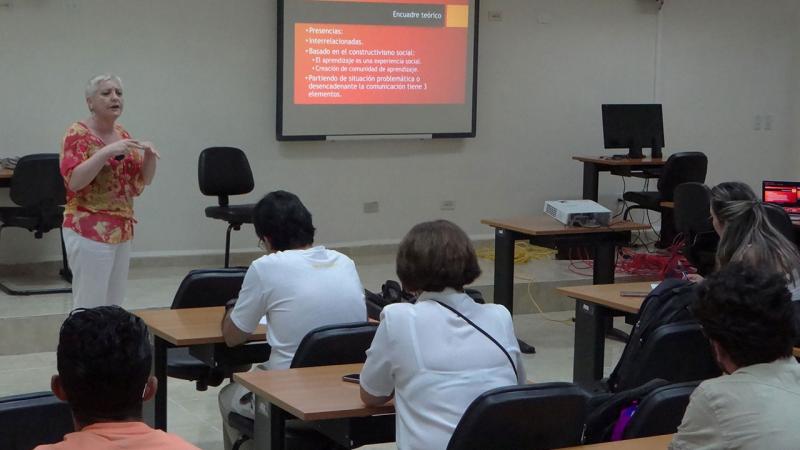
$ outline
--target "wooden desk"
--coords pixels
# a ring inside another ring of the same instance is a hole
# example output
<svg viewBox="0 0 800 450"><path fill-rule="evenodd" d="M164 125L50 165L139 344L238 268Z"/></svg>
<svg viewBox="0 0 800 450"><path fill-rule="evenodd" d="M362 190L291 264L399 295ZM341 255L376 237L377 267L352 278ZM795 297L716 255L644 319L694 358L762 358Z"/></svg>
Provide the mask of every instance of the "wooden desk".
<svg viewBox="0 0 800 450"><path fill-rule="evenodd" d="M167 431L167 378L166 374L167 356L167 348L224 343L221 331L221 321L224 314L224 306L215 307L179 309L153 309L132 311L147 324L154 338L153 364L154 374L158 381L158 387L153 404L154 410L154 427ZM250 341L262 341L266 339L266 328L260 324L255 333L251 336Z"/></svg>
<svg viewBox="0 0 800 450"><path fill-rule="evenodd" d="M342 381L342 376L351 373L360 373L363 364L348 364L283 370L257 371L234 374L234 379L254 393L256 397L256 412L254 444L253 448L283 449L285 444L285 421L293 417L306 421L338 420L394 413L394 402L376 407L367 407L360 400L359 385ZM261 403L266 403L269 409L269 417L265 417Z"/></svg>
<svg viewBox="0 0 800 450"><path fill-rule="evenodd" d="M642 438L586 445L566 448L561 450L666 450L673 437L672 434Z"/></svg>
<svg viewBox="0 0 800 450"><path fill-rule="evenodd" d="M614 284L615 260L616 245L630 243L632 230L647 230L650 226L627 221L616 222L607 227L578 227L566 226L547 216L535 216L504 219L485 219L480 222L495 228L494 303L504 305L513 315L514 245L515 241L525 239L534 244L552 248L560 245L577 246L588 246L594 248L593 270L593 284ZM520 345L522 353L533 353L536 349L520 340Z"/></svg>
<svg viewBox="0 0 800 450"><path fill-rule="evenodd" d="M633 314L637 314L645 297L622 297L619 292L626 291L638 291L647 292L651 291L651 281L606 285L592 285L574 286L557 288L555 291L576 299L575 335L573 365L573 381L580 383L584 383L602 379L603 373L606 323L615 311L620 311Z"/></svg>
<svg viewBox="0 0 800 450"><path fill-rule="evenodd" d="M6 187L10 186L10 180L13 174L13 170L10 169L0 168L0 187Z"/></svg>
<svg viewBox="0 0 800 450"><path fill-rule="evenodd" d="M651 169L663 166L666 163L664 159L643 158L641 159L613 159L609 156L573 156L572 159L583 163L583 199L598 200L598 191L599 173L604 171L635 170Z"/></svg>

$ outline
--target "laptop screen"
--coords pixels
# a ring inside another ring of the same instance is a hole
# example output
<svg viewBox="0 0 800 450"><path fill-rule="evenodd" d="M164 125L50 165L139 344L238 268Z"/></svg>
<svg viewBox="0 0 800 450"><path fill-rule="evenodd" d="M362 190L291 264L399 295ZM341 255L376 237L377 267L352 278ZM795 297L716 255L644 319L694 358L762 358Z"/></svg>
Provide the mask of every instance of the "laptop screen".
<svg viewBox="0 0 800 450"><path fill-rule="evenodd" d="M783 207L786 212L791 215L800 215L800 182L784 181L763 181L762 186L762 200L767 203L771 203Z"/></svg>

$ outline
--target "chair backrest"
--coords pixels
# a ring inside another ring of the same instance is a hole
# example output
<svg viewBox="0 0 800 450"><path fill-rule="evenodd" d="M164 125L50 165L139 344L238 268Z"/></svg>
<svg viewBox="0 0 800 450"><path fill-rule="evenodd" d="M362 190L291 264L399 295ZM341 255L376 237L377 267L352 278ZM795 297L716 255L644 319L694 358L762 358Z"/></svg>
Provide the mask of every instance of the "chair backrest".
<svg viewBox="0 0 800 450"><path fill-rule="evenodd" d="M39 445L60 442L66 434L74 431L71 412L68 404L59 400L51 392L40 392L28 394L18 395L0 398L0 447L4 450L29 450Z"/></svg>
<svg viewBox="0 0 800 450"><path fill-rule="evenodd" d="M658 190L661 195L661 201L672 201L675 188L682 183L693 182L705 183L708 161L705 154L701 152L679 152L671 155L666 161L657 185Z"/></svg>
<svg viewBox="0 0 800 450"><path fill-rule="evenodd" d="M174 297L171 309L219 306L224 305L228 300L237 297L246 273L245 269L232 269L203 269L191 270L182 281Z"/></svg>
<svg viewBox="0 0 800 450"><path fill-rule="evenodd" d="M366 352L373 340L378 325L370 322L356 322L354 323L329 325L317 328L307 333L299 345L291 363L291 368L298 368L340 364L363 363L366 359Z"/></svg>
<svg viewBox="0 0 800 450"><path fill-rule="evenodd" d="M572 383L556 382L503 387L484 392L470 404L458 424L447 446L447 450L513 449L538 450L574 446L579 444L589 396L587 392Z"/></svg>
<svg viewBox="0 0 800 450"><path fill-rule="evenodd" d="M54 153L34 154L22 156L18 161L11 179L9 196L14 203L24 208L56 210L58 206L66 204L66 192L63 178L60 173L59 162L59 155Z"/></svg>
<svg viewBox="0 0 800 450"><path fill-rule="evenodd" d="M791 219L784 209L777 205L766 203L764 204L767 218L771 224L792 243L795 243L795 230Z"/></svg>
<svg viewBox="0 0 800 450"><path fill-rule="evenodd" d="M201 192L205 195L218 197L220 206L228 206L228 195L239 195L251 192L254 187L253 175L246 155L242 150L232 147L211 147L205 149L200 153L198 163L198 179Z"/></svg>
<svg viewBox="0 0 800 450"><path fill-rule="evenodd" d="M674 190L674 205L673 212L676 231L692 234L707 232L714 232L710 210L710 193L707 187L703 183L697 182L687 182L676 186Z"/></svg>
<svg viewBox="0 0 800 450"><path fill-rule="evenodd" d="M637 371L635 379L629 381L627 386L639 386L657 377L674 383L707 379L721 375L720 370L716 364L708 340L703 334L701 326L695 321L664 324L654 330L642 347L637 366L641 369Z"/></svg>
<svg viewBox="0 0 800 450"><path fill-rule="evenodd" d="M642 399L635 413L629 422L623 434L623 439L628 439L675 433L681 422L692 393L701 381L693 381L664 386L653 391Z"/></svg>

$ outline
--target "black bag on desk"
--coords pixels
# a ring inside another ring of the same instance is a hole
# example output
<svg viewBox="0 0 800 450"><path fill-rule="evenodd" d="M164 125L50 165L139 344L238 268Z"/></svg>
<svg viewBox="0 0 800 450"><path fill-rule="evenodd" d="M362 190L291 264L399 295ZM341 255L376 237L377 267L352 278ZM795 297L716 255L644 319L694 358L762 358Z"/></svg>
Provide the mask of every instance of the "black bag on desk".
<svg viewBox="0 0 800 450"><path fill-rule="evenodd" d="M367 306L368 317L375 320L379 320L380 312L385 306L395 303L416 303L416 296L404 291L399 282L392 280L388 280L382 285L380 294L374 293L365 289L365 299ZM480 291L474 289L466 288L463 291L477 303L484 304L485 301Z"/></svg>
<svg viewBox="0 0 800 450"><path fill-rule="evenodd" d="M607 383L609 392L618 392L634 388L641 384L638 375L641 368L640 358L645 344L656 329L663 325L681 322L690 322L695 320L688 307L697 299L695 284L686 280L674 279L665 279L647 295L642 304L637 321L633 328L619 361L609 378Z"/></svg>

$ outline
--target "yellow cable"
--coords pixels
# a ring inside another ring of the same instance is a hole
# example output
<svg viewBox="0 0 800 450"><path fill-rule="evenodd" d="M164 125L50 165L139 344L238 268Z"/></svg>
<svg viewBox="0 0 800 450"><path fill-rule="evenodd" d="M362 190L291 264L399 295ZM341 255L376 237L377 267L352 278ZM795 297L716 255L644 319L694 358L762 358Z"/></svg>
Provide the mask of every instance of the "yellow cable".
<svg viewBox="0 0 800 450"><path fill-rule="evenodd" d="M514 264L524 264L534 260L551 259L557 252L557 250L539 246L536 246L524 241L516 241L514 251ZM572 319L566 319L562 320L549 317L543 311L532 295L531 287L534 281L532 276L527 276L515 274L515 278L517 278L528 281L527 286L527 291L528 297L543 320L555 322L569 326L573 326ZM478 257L494 261L495 259L495 252L493 247L484 247L476 251Z"/></svg>
<svg viewBox="0 0 800 450"><path fill-rule="evenodd" d="M548 259L557 253L557 250L546 248L547 247L536 246L524 241L516 241L514 248L514 264L523 264L535 260ZM491 245L477 250L477 256L485 259L495 261L495 250Z"/></svg>
<svg viewBox="0 0 800 450"><path fill-rule="evenodd" d="M574 326L573 319L555 319L550 317L545 313L543 311L532 295L531 287L534 281L532 277L523 276L515 275L515 278L519 278L528 281L527 286L527 293L529 298L543 320L560 323L566 326Z"/></svg>

